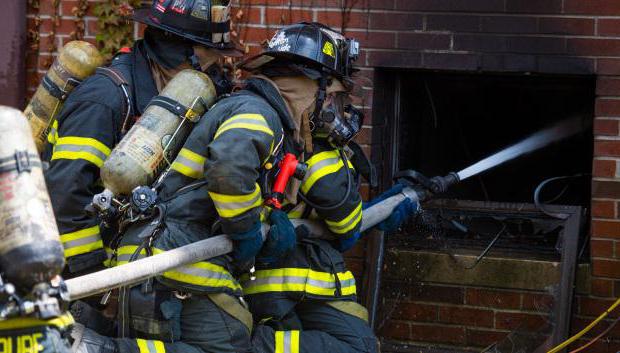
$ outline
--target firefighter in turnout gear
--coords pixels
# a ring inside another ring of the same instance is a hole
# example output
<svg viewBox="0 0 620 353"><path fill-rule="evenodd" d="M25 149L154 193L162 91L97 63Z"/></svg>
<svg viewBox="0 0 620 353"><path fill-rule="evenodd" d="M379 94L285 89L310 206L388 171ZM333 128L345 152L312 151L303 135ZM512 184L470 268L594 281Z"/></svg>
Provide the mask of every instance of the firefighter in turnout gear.
<svg viewBox="0 0 620 353"><path fill-rule="evenodd" d="M358 189L358 169L349 161L348 145L355 145L351 140L361 128L363 115L349 104L352 65L359 52L358 43L320 24L314 23L302 23L285 27L276 33L262 54L245 62L242 67L256 74L248 80L247 89L227 100L231 106L236 99L245 103L243 111L233 111L231 121L237 117L260 116L272 120L262 112L271 110L278 115L284 129L284 150L294 154L308 166L302 180L290 182L283 208L289 218L281 219L279 210L262 209L277 229L286 229L290 218L308 218L324 222L332 234L333 240L316 239L302 226L292 236L294 246L286 252L271 243L289 243L286 236L274 237L270 234L256 261L255 272L241 277L244 295L257 324L252 343L256 353L315 352L378 352L377 340L367 322L367 310L356 302L356 288L354 276L346 267L342 254L358 237L362 216L362 201ZM217 209L238 209L234 205L220 204L216 198ZM257 214L246 210L240 217L257 219ZM246 177L245 185L250 184L250 178Z"/></svg>
<svg viewBox="0 0 620 353"><path fill-rule="evenodd" d="M178 3L155 1L151 9L140 9L135 12L134 19L147 25L143 39L136 42L133 48L124 48L114 58L110 66L98 69L96 73L78 86L69 96L60 112L51 123L47 146L42 158L51 164L45 175L65 251L68 266L64 277L72 277L101 268L107 258L105 247L115 231L101 226L98 219L85 213L84 209L92 200L94 195L102 191L100 180L100 169L111 151L133 124L144 112L151 99L157 95L176 73L188 68L200 69L209 75L221 94L230 90L230 84L222 72L223 55L236 55L237 51L232 43L228 42L229 20L222 16L222 22L213 22L203 19L211 17L211 13L226 13L228 8L209 9L200 1L194 1L194 7L181 9L172 8Z"/></svg>

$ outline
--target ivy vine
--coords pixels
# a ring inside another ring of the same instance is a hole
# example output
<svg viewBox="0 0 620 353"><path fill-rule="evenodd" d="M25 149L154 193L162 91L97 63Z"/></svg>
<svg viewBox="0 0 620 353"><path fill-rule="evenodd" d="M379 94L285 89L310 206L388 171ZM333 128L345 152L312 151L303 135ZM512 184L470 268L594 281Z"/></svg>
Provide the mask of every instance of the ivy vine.
<svg viewBox="0 0 620 353"><path fill-rule="evenodd" d="M73 40L83 40L85 33L85 22L84 18L89 8L89 4L88 0L79 0L76 6L73 7L71 11L75 18L74 23L75 21L75 29L70 34L70 38Z"/></svg>
<svg viewBox="0 0 620 353"><path fill-rule="evenodd" d="M122 47L133 45L133 24L129 19L134 9L141 5L141 0L105 0L95 6L94 13L98 20L98 31L96 36L96 40L104 56L109 59Z"/></svg>

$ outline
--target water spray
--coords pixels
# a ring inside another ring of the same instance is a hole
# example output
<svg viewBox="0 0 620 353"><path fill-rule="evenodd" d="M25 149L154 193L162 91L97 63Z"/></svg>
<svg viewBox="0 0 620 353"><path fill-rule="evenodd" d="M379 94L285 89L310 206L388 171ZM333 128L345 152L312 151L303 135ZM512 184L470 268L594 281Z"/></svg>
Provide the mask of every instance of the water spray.
<svg viewBox="0 0 620 353"><path fill-rule="evenodd" d="M464 180L470 177L500 165L514 159L542 148L546 146L572 136L582 131L583 125L579 118L571 118L563 121L551 127L538 132L534 134L522 141L513 145L482 160L458 172L457 174L460 180Z"/></svg>

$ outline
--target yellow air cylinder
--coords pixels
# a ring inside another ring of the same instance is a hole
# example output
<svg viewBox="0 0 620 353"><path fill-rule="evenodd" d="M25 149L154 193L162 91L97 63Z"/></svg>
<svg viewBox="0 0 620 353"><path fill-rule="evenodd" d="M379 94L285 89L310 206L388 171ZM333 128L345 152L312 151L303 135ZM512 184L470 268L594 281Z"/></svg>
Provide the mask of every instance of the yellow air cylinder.
<svg viewBox="0 0 620 353"><path fill-rule="evenodd" d="M35 284L51 280L62 271L64 264L64 255L41 167L41 163L27 121L22 113L16 109L0 106L0 178L0 268L10 282L22 288L29 289Z"/></svg>
<svg viewBox="0 0 620 353"><path fill-rule="evenodd" d="M150 185L167 164L172 162L184 143L192 127L192 121L196 121L214 103L217 96L215 88L209 77L205 74L195 70L183 70L174 77L166 86L160 95L193 110L191 116L182 117L160 106L153 103L157 98L153 99L142 116L113 150L101 169L101 177L105 188L115 195L129 195L134 188L145 185Z"/></svg>
<svg viewBox="0 0 620 353"><path fill-rule="evenodd" d="M45 147L52 120L61 109L65 99L80 82L94 73L97 67L103 65L104 59L95 46L87 42L81 41L73 41L66 44L62 49L41 83L24 112L30 124L38 152L42 152Z"/></svg>

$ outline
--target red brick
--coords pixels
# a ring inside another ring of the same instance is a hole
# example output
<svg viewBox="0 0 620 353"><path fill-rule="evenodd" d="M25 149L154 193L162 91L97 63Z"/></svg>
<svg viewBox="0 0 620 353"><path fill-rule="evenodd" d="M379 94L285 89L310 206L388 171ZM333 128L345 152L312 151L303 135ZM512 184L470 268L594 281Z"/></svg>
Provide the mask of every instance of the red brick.
<svg viewBox="0 0 620 353"><path fill-rule="evenodd" d="M608 160L595 159L593 162L593 177L614 177L616 174L616 164L617 164L615 160Z"/></svg>
<svg viewBox="0 0 620 353"><path fill-rule="evenodd" d="M424 11L439 11L462 12L504 12L504 0L469 0L465 1L457 0L418 0L414 1L410 0L395 0L396 9L401 10Z"/></svg>
<svg viewBox="0 0 620 353"><path fill-rule="evenodd" d="M613 136L617 136L619 132L619 121L611 119L595 119L594 124L594 134L597 135Z"/></svg>
<svg viewBox="0 0 620 353"><path fill-rule="evenodd" d="M615 56L620 55L620 40L614 39L573 38L569 38L567 45L567 52L573 54L577 55L600 56Z"/></svg>
<svg viewBox="0 0 620 353"><path fill-rule="evenodd" d="M411 287L411 296L413 300L420 301L441 303L464 304L464 289L459 287L440 286L420 284L417 284Z"/></svg>
<svg viewBox="0 0 620 353"><path fill-rule="evenodd" d="M571 14L581 14L602 15L607 16L620 15L620 3L616 0L564 0L564 13Z"/></svg>
<svg viewBox="0 0 620 353"><path fill-rule="evenodd" d="M342 11L319 11L317 14L317 21L331 27L342 29L343 20L346 28L368 28L369 17L367 13L363 12L351 12L343 17Z"/></svg>
<svg viewBox="0 0 620 353"><path fill-rule="evenodd" d="M507 50L520 53L545 54L562 54L566 52L566 39L558 37L531 37L520 36L516 37L512 37L507 39Z"/></svg>
<svg viewBox="0 0 620 353"><path fill-rule="evenodd" d="M591 204L591 208L592 216L600 218L615 218L616 206L616 202L607 200L593 200Z"/></svg>
<svg viewBox="0 0 620 353"><path fill-rule="evenodd" d="M598 198L613 198L620 199L620 182L612 181L604 181L596 180L592 182L592 196Z"/></svg>
<svg viewBox="0 0 620 353"><path fill-rule="evenodd" d="M426 20L426 30L442 30L462 32L478 32L480 28L480 16L475 16L463 14L459 14L457 15L427 15Z"/></svg>
<svg viewBox="0 0 620 353"><path fill-rule="evenodd" d="M459 324L478 327L493 327L494 319L493 311L487 310L464 307L444 307L439 307L439 321L444 323L455 324Z"/></svg>
<svg viewBox="0 0 620 353"><path fill-rule="evenodd" d="M438 307L434 305L421 304L417 303L399 302L393 316L396 319L421 322L433 322L437 321L438 315Z"/></svg>
<svg viewBox="0 0 620 353"><path fill-rule="evenodd" d="M411 339L416 341L442 343L452 343L454 344L465 343L465 328L461 327L441 326L426 326L411 324Z"/></svg>
<svg viewBox="0 0 620 353"><path fill-rule="evenodd" d="M449 49L451 40L450 35L441 34L419 33L407 33L403 32L398 34L398 48L402 49L425 50L436 50Z"/></svg>
<svg viewBox="0 0 620 353"><path fill-rule="evenodd" d="M555 299L552 295L546 294L523 293L522 309L534 311L539 312L551 312L554 304Z"/></svg>
<svg viewBox="0 0 620 353"><path fill-rule="evenodd" d="M547 316L532 314L509 312L496 312L495 321L495 328L500 329L513 330L536 331L541 330L548 325L548 320Z"/></svg>
<svg viewBox="0 0 620 353"><path fill-rule="evenodd" d="M409 340L411 337L411 328L409 323L395 320L389 320L383 327L378 330L381 337L404 340Z"/></svg>
<svg viewBox="0 0 620 353"><path fill-rule="evenodd" d="M408 51L372 51L368 53L366 65L373 67L388 67L411 68L418 68L421 66L422 56L420 53Z"/></svg>
<svg viewBox="0 0 620 353"><path fill-rule="evenodd" d="M422 30L423 16L417 14L401 13L387 13L377 12L369 15L369 28L372 30L396 30L400 31L415 30Z"/></svg>
<svg viewBox="0 0 620 353"><path fill-rule="evenodd" d="M614 243L612 240L600 239L598 238L590 240L591 254L594 257L601 257L612 258L614 255Z"/></svg>
<svg viewBox="0 0 620 353"><path fill-rule="evenodd" d="M358 31L347 31L348 35L355 37L359 41L362 48L370 48L391 49L396 47L396 34L392 32L380 32Z"/></svg>
<svg viewBox="0 0 620 353"><path fill-rule="evenodd" d="M599 74L612 75L620 75L620 59L612 58L599 58L597 61L597 69Z"/></svg>
<svg viewBox="0 0 620 353"><path fill-rule="evenodd" d="M459 50L476 51L488 53L497 52L505 52L507 47L506 38L500 36L469 34L460 35L458 34L454 36L454 49Z"/></svg>
<svg viewBox="0 0 620 353"><path fill-rule="evenodd" d="M596 140L594 143L594 156L608 156L613 157L620 156L620 141Z"/></svg>
<svg viewBox="0 0 620 353"><path fill-rule="evenodd" d="M538 21L536 17L508 16L487 16L482 18L481 23L481 31L491 33L517 33L521 34L528 33L536 33L538 28Z"/></svg>
<svg viewBox="0 0 620 353"><path fill-rule="evenodd" d="M594 278L591 281L591 295L599 297L613 297L613 286L614 282L610 280Z"/></svg>
<svg viewBox="0 0 620 353"><path fill-rule="evenodd" d="M293 23L303 21L313 21L313 16L312 11L308 10L300 9L278 8L267 8L265 12L265 23L269 25L281 25Z"/></svg>
<svg viewBox="0 0 620 353"><path fill-rule="evenodd" d="M474 306L494 308L512 309L516 309L520 307L521 295L518 293L506 291L490 290L482 289L466 288L466 304L470 306Z"/></svg>
<svg viewBox="0 0 620 353"><path fill-rule="evenodd" d="M502 341L508 335L509 331L494 331L478 329L474 329L466 328L466 339L467 345L475 346L480 347L487 347L495 343Z"/></svg>
<svg viewBox="0 0 620 353"><path fill-rule="evenodd" d="M592 233L593 237L612 238L620 239L620 221L614 221L592 220Z"/></svg>
<svg viewBox="0 0 620 353"><path fill-rule="evenodd" d="M596 84L596 94L599 96L620 96L620 79L615 77L598 76Z"/></svg>
<svg viewBox="0 0 620 353"><path fill-rule="evenodd" d="M546 34L555 34L578 35L590 35L594 34L595 23L594 19L580 18L552 17L547 18L539 18L539 32Z"/></svg>
<svg viewBox="0 0 620 353"><path fill-rule="evenodd" d="M598 299L586 297L578 297L578 311L580 315L592 317L597 317L603 312L608 309L611 304L615 301L611 299ZM610 317L614 318L618 316L618 312L615 311L610 314Z"/></svg>
<svg viewBox="0 0 620 353"><path fill-rule="evenodd" d="M562 0L529 1L519 0L506 0L506 12L513 13L554 13L552 14L560 13L562 6Z"/></svg>
<svg viewBox="0 0 620 353"><path fill-rule="evenodd" d="M620 99L598 98L596 101L596 116L620 116Z"/></svg>
<svg viewBox="0 0 620 353"><path fill-rule="evenodd" d="M620 260L614 260L600 259L592 259L592 275L599 276L611 278L620 278Z"/></svg>

